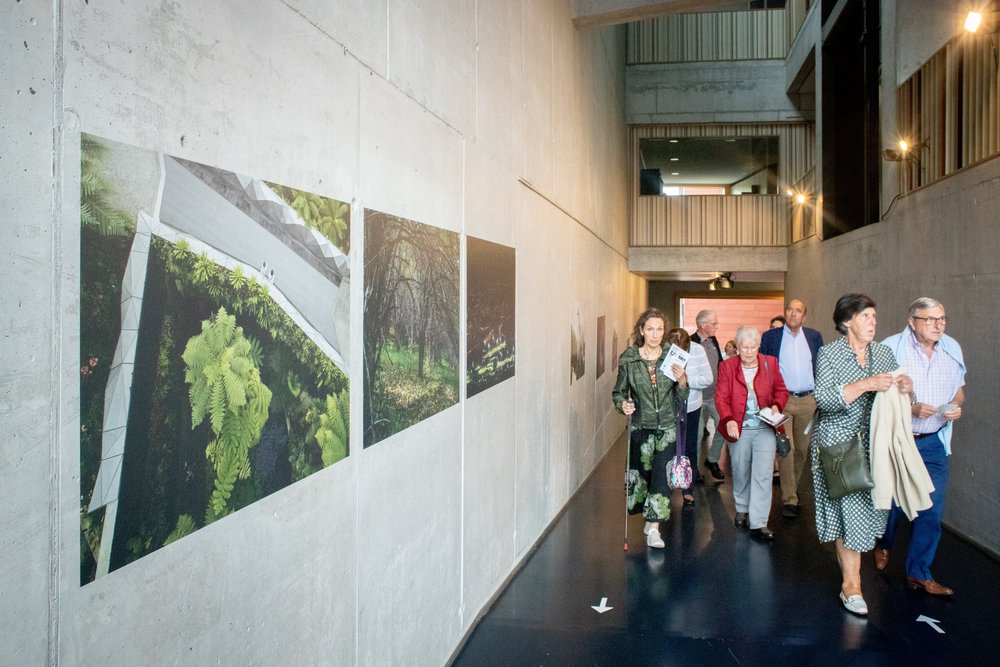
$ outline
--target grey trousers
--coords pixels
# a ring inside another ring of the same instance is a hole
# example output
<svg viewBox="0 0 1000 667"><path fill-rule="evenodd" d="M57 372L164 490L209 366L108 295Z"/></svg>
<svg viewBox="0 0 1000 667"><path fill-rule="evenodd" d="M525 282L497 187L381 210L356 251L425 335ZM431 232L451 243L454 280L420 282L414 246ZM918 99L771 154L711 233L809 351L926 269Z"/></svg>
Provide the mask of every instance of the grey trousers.
<svg viewBox="0 0 1000 667"><path fill-rule="evenodd" d="M782 503L786 505L800 505L798 491L803 472L807 466L811 435L805 433L805 429L812 419L816 410L816 403L812 394L804 397L789 397L784 413L791 418L785 424L785 431L790 437L792 449L788 456L778 459Z"/></svg>
<svg viewBox="0 0 1000 667"><path fill-rule="evenodd" d="M718 463L720 459L723 445L725 444L723 437L718 432L718 427L720 418L713 399L704 400L701 411L699 433L704 434L706 429L708 418L711 417L715 426L715 433L708 448L707 459L702 458L703 450L703 441L706 439L700 436L698 444L698 461L700 465L703 460L706 460L711 463Z"/></svg>
<svg viewBox="0 0 1000 667"><path fill-rule="evenodd" d="M773 482L772 477L776 446L774 432L770 427L754 429L744 428L739 439L729 446L732 473L733 495L737 512L748 512L750 529L766 527L771 506Z"/></svg>

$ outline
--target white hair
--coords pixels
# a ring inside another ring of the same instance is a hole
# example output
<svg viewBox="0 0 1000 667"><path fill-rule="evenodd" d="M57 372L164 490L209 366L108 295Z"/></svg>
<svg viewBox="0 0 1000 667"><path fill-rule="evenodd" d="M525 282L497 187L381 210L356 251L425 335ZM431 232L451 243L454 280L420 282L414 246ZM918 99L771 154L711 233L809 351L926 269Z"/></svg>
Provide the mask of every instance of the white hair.
<svg viewBox="0 0 1000 667"><path fill-rule="evenodd" d="M758 329L751 325L741 325L737 330L735 334L735 340L738 346L744 341L753 341L759 343L760 341L760 333Z"/></svg>

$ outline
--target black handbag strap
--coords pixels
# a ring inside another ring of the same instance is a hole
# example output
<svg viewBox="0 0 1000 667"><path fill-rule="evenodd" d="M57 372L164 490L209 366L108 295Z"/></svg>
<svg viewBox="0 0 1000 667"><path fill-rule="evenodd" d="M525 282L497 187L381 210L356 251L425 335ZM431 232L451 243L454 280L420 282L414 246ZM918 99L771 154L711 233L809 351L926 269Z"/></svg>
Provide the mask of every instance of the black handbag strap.
<svg viewBox="0 0 1000 667"><path fill-rule="evenodd" d="M676 383L673 389L673 401L675 421L676 456L684 456L687 413L687 401L679 396L676 391Z"/></svg>

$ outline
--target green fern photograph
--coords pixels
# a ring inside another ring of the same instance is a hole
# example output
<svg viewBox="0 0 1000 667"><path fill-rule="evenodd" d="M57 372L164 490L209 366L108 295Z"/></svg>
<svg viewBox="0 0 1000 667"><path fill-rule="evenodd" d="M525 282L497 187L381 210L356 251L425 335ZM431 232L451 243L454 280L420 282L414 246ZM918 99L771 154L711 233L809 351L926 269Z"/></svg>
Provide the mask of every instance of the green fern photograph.
<svg viewBox="0 0 1000 667"><path fill-rule="evenodd" d="M349 456L349 379L346 371L349 334L349 206L336 200L84 134L81 140L81 585L108 574Z"/></svg>

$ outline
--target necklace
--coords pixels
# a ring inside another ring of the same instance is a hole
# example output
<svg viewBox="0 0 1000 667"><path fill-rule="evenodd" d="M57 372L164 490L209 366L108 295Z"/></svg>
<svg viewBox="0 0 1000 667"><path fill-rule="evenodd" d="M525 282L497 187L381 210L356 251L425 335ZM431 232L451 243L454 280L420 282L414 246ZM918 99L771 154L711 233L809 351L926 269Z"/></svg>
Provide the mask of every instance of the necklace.
<svg viewBox="0 0 1000 667"><path fill-rule="evenodd" d="M657 361L661 353L661 350L659 350L652 352L647 351L645 347L641 347L639 351L642 359L646 361Z"/></svg>

